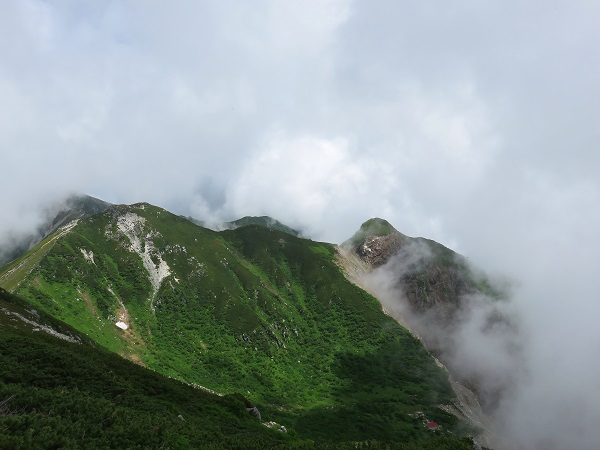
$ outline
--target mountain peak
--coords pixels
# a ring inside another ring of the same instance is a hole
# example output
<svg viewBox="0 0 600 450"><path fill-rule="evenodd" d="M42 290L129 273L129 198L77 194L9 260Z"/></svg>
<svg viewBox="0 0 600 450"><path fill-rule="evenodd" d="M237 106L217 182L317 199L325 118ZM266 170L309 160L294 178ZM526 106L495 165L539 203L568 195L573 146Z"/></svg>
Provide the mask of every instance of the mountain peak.
<svg viewBox="0 0 600 450"><path fill-rule="evenodd" d="M238 219L227 224L233 228L239 228L244 226L253 225L257 225L266 227L275 230L281 231L292 235L297 237L301 234L297 231L275 219L269 216L245 216L245 217Z"/></svg>
<svg viewBox="0 0 600 450"><path fill-rule="evenodd" d="M349 239L342 243L342 247L355 249L361 246L370 238L377 237L381 237L393 235L397 235L404 236L394 228L387 220L379 218L371 218L363 223L355 234Z"/></svg>
<svg viewBox="0 0 600 450"><path fill-rule="evenodd" d="M359 232L365 233L369 236L385 236L393 233L398 232L387 220L375 217L377 218L372 218L364 222L360 227Z"/></svg>
<svg viewBox="0 0 600 450"><path fill-rule="evenodd" d="M385 263L403 245L409 241L409 238L398 231L386 220L379 218L371 218L362 224L358 231L349 239L342 244L342 247L355 253L372 267L376 267Z"/></svg>

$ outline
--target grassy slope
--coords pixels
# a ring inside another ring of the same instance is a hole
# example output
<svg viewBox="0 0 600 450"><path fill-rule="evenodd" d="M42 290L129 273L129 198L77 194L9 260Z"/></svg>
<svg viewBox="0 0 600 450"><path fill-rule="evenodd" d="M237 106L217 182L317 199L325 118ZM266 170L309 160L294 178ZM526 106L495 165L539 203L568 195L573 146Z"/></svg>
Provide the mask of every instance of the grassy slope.
<svg viewBox="0 0 600 450"><path fill-rule="evenodd" d="M457 421L434 406L451 401L452 394L444 373L438 369L423 347L403 328L382 313L377 301L345 280L333 260L332 246L301 239L256 225L216 234L158 208L145 206L115 209L85 220L57 243L31 272L22 272L23 280L17 291L36 305L81 330L103 346L142 363L158 372L222 392L240 391L260 407L264 420L274 420L292 427L302 436L321 441L377 439L383 441L428 440L433 436L410 414L420 410L449 429L461 429ZM114 211L132 211L146 218L146 226L159 232L152 240L172 269L154 300L155 312L149 307L151 287L139 257L125 250L125 238L106 239L106 231L114 233ZM124 333L112 325L122 301L131 316L131 329ZM94 252L94 264L86 261L80 249Z"/></svg>
<svg viewBox="0 0 600 450"><path fill-rule="evenodd" d="M37 265L54 245L57 240L64 234L59 231L45 238L30 251L11 262L2 268L2 273L0 273L0 285L10 290L15 289L18 285L27 275L30 271L34 269Z"/></svg>
<svg viewBox="0 0 600 450"><path fill-rule="evenodd" d="M219 397L188 386L137 366L93 344L84 337L81 344L66 342L39 331L33 331L31 326L16 317L14 313L51 326L56 330L76 336L77 332L43 313L31 314L24 302L0 289L0 448L223 448L286 448L298 444L297 439L265 428L247 413L243 399L233 396Z"/></svg>

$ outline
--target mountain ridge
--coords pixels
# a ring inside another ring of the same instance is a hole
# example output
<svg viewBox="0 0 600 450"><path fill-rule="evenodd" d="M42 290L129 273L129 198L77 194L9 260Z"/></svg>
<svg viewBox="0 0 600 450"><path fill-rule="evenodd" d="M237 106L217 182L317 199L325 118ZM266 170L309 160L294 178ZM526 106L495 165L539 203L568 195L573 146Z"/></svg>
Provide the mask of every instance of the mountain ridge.
<svg viewBox="0 0 600 450"><path fill-rule="evenodd" d="M88 195L76 194L67 197L63 200L54 205L50 205L43 213L46 217L34 230L7 244L5 248L0 252L0 266L8 263L21 256L38 243L60 228L77 219L101 212L112 204Z"/></svg>
<svg viewBox="0 0 600 450"><path fill-rule="evenodd" d="M101 213L82 219L45 247L36 264L13 272L13 290L45 310L78 328L103 346L159 373L221 392L241 391L258 405L263 415L294 429L303 437L329 443L339 435L348 440L380 439L396 441L402 436L428 440L431 436L419 421L405 414L421 411L456 432L469 428L435 405L452 403L453 394L446 377L416 339L381 312L379 302L345 280L335 261L335 245L301 239L283 232L255 225L219 232L208 230L150 204L114 205ZM381 421L391 413L403 418L381 430ZM40 244L22 258L34 259L44 243ZM348 424L361 422L360 428L349 433ZM0 281L13 266L2 268Z"/></svg>
<svg viewBox="0 0 600 450"><path fill-rule="evenodd" d="M239 219L229 222L225 222L229 227L235 229L243 226L256 225L263 226L275 230L281 231L296 237L301 237L301 233L298 231L269 216L246 216Z"/></svg>

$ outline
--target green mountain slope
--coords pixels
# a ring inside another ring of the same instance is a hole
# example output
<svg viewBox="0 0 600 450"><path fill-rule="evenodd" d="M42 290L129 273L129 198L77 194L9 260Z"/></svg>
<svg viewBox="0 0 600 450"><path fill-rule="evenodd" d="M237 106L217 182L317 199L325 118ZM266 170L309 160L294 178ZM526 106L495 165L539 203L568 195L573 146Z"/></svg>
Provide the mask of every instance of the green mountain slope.
<svg viewBox="0 0 600 450"><path fill-rule="evenodd" d="M288 448L300 443L293 436L268 429L248 413L244 399L236 395L220 397L186 385L135 365L101 348L71 328L40 311L34 310L23 301L0 289L0 448L257 448Z"/></svg>
<svg viewBox="0 0 600 450"><path fill-rule="evenodd" d="M251 226L215 233L152 205L114 206L100 214L79 220L70 230L60 230L19 259L0 270L0 284L28 299L33 305L75 327L106 348L165 375L225 393L240 392L258 406L265 421L273 420L295 430L301 437L323 442L379 441L386 442L429 442L436 434L426 430L419 412L459 435L466 426L436 406L451 403L454 396L446 376L416 338L383 313L378 301L346 280L336 262L336 251L332 245L305 240L262 226Z"/></svg>

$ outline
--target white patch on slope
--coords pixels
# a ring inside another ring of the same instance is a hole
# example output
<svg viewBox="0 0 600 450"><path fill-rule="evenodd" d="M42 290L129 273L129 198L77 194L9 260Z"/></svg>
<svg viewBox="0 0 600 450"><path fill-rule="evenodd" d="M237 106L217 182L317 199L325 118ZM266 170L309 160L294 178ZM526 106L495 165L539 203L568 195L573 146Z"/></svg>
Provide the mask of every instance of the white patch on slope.
<svg viewBox="0 0 600 450"><path fill-rule="evenodd" d="M82 248L80 248L80 250L87 261L93 264L95 264L94 257L94 255L92 251L88 251Z"/></svg>
<svg viewBox="0 0 600 450"><path fill-rule="evenodd" d="M22 321L34 327L32 331L42 331L53 336L66 341L74 343L81 344L81 342L79 338L64 334L57 331L48 326L40 324L32 320L28 319L22 315L16 312L10 311L4 308L0 308L5 314L16 317Z"/></svg>
<svg viewBox="0 0 600 450"><path fill-rule="evenodd" d="M117 223L117 229L130 240L130 245L129 250L138 254L142 260L144 266L148 273L152 285L153 291L152 295L150 299L152 309L154 310L153 301L164 279L171 274L169 266L162 258L160 252L156 249L152 240L153 234L151 231L146 233L144 229L145 219L131 212L127 212L118 218ZM154 263L155 259L158 263Z"/></svg>

